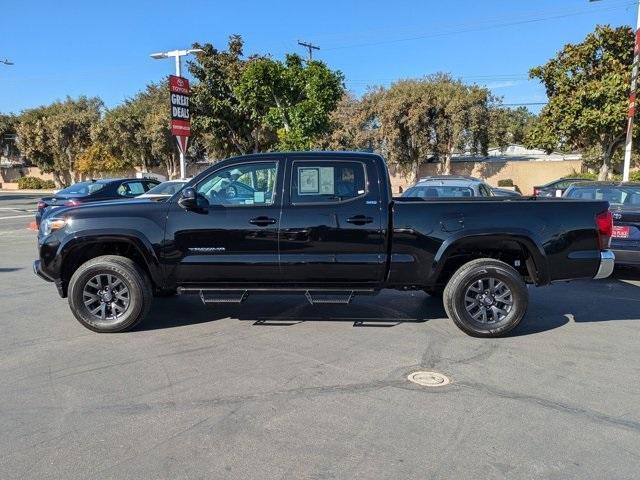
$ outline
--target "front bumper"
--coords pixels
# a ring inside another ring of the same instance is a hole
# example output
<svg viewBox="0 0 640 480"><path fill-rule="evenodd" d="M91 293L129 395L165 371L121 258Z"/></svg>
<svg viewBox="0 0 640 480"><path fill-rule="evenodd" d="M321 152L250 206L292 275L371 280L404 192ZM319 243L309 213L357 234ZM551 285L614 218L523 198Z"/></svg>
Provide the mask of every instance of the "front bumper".
<svg viewBox="0 0 640 480"><path fill-rule="evenodd" d="M33 263L33 270L36 275L42 279L48 282L52 282L55 280L52 278L44 273L41 267L41 261L36 259Z"/></svg>
<svg viewBox="0 0 640 480"><path fill-rule="evenodd" d="M610 250L605 250L600 252L600 264L597 272L593 279L603 279L608 277L612 274L615 264L615 254Z"/></svg>

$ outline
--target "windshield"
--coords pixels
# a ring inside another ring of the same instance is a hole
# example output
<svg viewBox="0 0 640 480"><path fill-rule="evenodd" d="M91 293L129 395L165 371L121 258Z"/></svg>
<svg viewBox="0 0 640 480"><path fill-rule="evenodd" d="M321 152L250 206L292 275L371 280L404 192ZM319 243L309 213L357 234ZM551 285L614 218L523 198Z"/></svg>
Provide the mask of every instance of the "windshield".
<svg viewBox="0 0 640 480"><path fill-rule="evenodd" d="M105 184L96 182L79 182L57 192L57 195L67 195L84 196L89 195L98 191L104 188Z"/></svg>
<svg viewBox="0 0 640 480"><path fill-rule="evenodd" d="M182 189L186 182L164 182L152 188L145 193L148 194L157 194L172 195Z"/></svg>
<svg viewBox="0 0 640 480"><path fill-rule="evenodd" d="M608 201L612 205L630 205L640 207L640 186L578 186L570 190L567 194L567 198L594 200L603 200Z"/></svg>
<svg viewBox="0 0 640 480"><path fill-rule="evenodd" d="M410 188L403 193L402 197L436 198L473 197L473 191L470 187L454 186L432 185L434 186L415 186Z"/></svg>

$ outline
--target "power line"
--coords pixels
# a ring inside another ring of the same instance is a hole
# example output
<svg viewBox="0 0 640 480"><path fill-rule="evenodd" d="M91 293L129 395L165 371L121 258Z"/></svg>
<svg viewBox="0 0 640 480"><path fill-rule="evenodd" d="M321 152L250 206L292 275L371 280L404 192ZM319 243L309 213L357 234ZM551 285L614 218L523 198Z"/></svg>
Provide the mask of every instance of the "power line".
<svg viewBox="0 0 640 480"><path fill-rule="evenodd" d="M550 20L566 18L591 13L596 11L599 12L611 11L626 8L632 5L636 5L636 1L632 2L626 2L622 4L606 8L581 10L568 13L558 14L514 21L499 22L482 26L482 25L471 26L455 30L425 34L409 37L377 41L373 42L338 46L326 48L325 50L335 50L389 44L452 35L493 29L540 22Z"/></svg>

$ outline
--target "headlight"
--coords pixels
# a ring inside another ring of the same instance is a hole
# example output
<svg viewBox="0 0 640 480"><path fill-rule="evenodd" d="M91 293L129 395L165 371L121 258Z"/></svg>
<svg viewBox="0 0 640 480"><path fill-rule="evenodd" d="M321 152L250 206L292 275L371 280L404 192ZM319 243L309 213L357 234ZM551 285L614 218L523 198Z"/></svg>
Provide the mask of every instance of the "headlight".
<svg viewBox="0 0 640 480"><path fill-rule="evenodd" d="M57 218L48 218L43 221L41 229L43 235L46 236L64 227L69 221L65 218Z"/></svg>

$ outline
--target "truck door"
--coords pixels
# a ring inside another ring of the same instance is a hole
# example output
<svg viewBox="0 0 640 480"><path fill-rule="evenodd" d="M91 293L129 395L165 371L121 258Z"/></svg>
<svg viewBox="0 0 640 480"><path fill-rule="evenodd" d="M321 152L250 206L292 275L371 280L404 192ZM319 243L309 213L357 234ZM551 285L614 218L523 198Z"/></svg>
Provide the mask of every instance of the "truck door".
<svg viewBox="0 0 640 480"><path fill-rule="evenodd" d="M270 160L227 164L214 171L195 185L197 195L204 207L192 210L184 209L175 200L169 208L167 221L165 255L166 263L171 265L168 275L179 284L276 282L280 280L278 260L278 233L281 201L277 194L282 181L281 160Z"/></svg>
<svg viewBox="0 0 640 480"><path fill-rule="evenodd" d="M383 280L385 261L384 250L387 219L382 217L387 208L382 208L376 163L371 159L347 159L343 157L333 160L329 154L325 160L315 154L313 158L293 157L289 159L285 183L288 194L283 205L280 223L280 237L279 241L281 274L284 281L299 283L377 283Z"/></svg>

